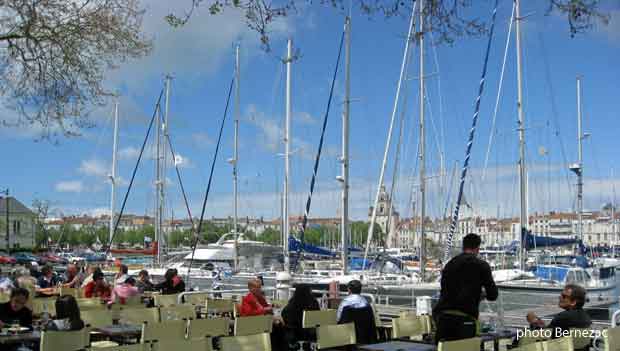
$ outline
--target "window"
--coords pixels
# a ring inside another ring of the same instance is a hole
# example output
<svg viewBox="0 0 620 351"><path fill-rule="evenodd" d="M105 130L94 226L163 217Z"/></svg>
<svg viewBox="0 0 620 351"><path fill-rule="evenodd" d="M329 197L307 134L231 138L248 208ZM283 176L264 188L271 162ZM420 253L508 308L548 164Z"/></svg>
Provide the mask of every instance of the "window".
<svg viewBox="0 0 620 351"><path fill-rule="evenodd" d="M13 234L20 234L21 230L21 222L16 220L14 220L13 223Z"/></svg>

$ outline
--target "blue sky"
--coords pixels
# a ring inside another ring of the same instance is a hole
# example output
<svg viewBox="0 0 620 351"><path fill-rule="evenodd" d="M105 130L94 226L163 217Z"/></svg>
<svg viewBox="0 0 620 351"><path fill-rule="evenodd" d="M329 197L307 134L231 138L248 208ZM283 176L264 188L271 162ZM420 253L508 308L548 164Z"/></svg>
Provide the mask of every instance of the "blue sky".
<svg viewBox="0 0 620 351"><path fill-rule="evenodd" d="M298 14L273 24L271 53L260 50L257 35L246 28L239 13L229 11L213 18L202 7L186 27L174 30L165 24L162 17L171 11L182 11L184 6L161 0L148 2L144 28L153 39L155 48L150 57L124 64L117 70L109 72L107 86L121 91L120 108L121 124L118 174L123 178L118 194L119 206L165 74L173 74L170 108L170 134L176 150L182 156L181 171L194 215L198 214L205 189L228 85L233 73L234 42L241 42L240 206L239 215L279 217L283 172L282 145L285 75L280 58L285 54L286 38L292 37L302 56L293 66L293 156L291 162L291 214L300 214L304 207L344 19L342 13L317 6L301 9ZM569 210L574 206L574 177L566 172L566 163L576 161L576 75L583 75L584 130L593 135L584 142L586 209L596 209L613 198L616 187L620 191L620 167L617 154L620 68L620 4L610 0L602 2L612 15L609 26L597 26L587 33L571 39L565 19L545 12L539 1L524 2L522 13L531 14L523 24L524 70L524 104L526 113L530 211ZM109 184L107 180L112 154L112 103L91 113L97 127L84 131L81 137L59 140L58 145L36 141L37 128L0 129L3 171L0 176L0 185L27 205L34 199L50 200L56 214L103 213L109 205ZM352 87L351 128L351 217L365 218L376 188L403 53L408 17L368 19L354 10L353 19L351 78ZM462 164L487 38L459 38L452 46L426 47L427 92L428 212L434 215L443 213L454 163ZM474 148L466 196L477 215L514 215L518 212L516 108L516 68L514 37L511 41L497 117L497 133L490 150L488 168L484 167L512 2L501 1ZM342 69L338 76L312 212L313 216L335 216L340 212L338 183L343 85ZM411 195L419 181L415 179L418 108L418 61L417 47L411 63L406 99L404 138L395 196L401 216L412 216ZM232 215L232 169L226 161L232 154L232 118L224 129L224 140L215 170L213 187L206 216ZM149 156L142 163L125 212L142 214L154 211L154 162ZM168 169L168 216L186 217L174 171ZM480 18L490 18L492 2L481 2L474 10ZM445 158L445 176L440 178L440 149ZM392 184L393 165L391 161L385 184ZM13 119L11 111L1 110L3 119ZM453 181L452 199L457 188Z"/></svg>

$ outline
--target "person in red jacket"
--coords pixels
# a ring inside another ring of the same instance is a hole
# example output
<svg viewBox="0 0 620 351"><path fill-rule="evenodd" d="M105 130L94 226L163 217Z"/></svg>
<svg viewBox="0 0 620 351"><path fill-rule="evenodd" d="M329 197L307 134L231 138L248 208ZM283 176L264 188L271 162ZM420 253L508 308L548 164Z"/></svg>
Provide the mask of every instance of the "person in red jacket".
<svg viewBox="0 0 620 351"><path fill-rule="evenodd" d="M105 282L104 275L100 270L96 270L93 274L93 280L88 283L84 289L84 296L87 298L95 298L97 297L103 300L107 300L110 298L111 292L110 286Z"/></svg>
<svg viewBox="0 0 620 351"><path fill-rule="evenodd" d="M242 300L239 310L239 316L253 316L262 315L273 314L273 310L271 305L266 301L264 294L262 290L262 285L259 279L253 278L248 281L248 288L249 292Z"/></svg>

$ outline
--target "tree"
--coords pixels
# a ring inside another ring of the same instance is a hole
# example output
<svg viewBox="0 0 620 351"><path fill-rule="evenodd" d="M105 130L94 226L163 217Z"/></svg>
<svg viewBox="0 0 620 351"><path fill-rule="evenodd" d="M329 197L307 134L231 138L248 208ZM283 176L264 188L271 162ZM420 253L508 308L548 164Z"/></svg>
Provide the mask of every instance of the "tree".
<svg viewBox="0 0 620 351"><path fill-rule="evenodd" d="M272 228L267 228L258 236L257 240L270 244L278 244L280 241L280 232Z"/></svg>
<svg viewBox="0 0 620 351"><path fill-rule="evenodd" d="M182 17L171 13L165 18L169 24L176 27L186 24L191 18L198 7L202 5L208 6L210 15L217 15L229 8L239 9L244 13L246 24L249 28L257 32L265 49L269 50L269 27L274 21L287 16L294 12L299 5L317 3L310 0L285 0L275 3L268 0L192 0L189 10ZM486 32L487 24L478 18L465 15L471 7L480 2L468 0L425 0L425 15L428 28L435 33L438 42L452 43L457 37L480 34ZM607 25L610 16L600 11L600 0L548 0L547 13L558 12L567 18L571 35L582 32L592 27L597 20ZM413 1L393 0L358 0L353 2L369 17L378 14L386 17L403 16L409 15ZM321 5L327 5L341 11L346 11L350 0L324 0L317 2Z"/></svg>
<svg viewBox="0 0 620 351"><path fill-rule="evenodd" d="M0 93L7 107L17 112L20 118L16 123L4 120L3 124L35 124L43 128L42 138L57 134L74 135L81 129L89 126L88 111L94 106L103 104L104 98L110 94L103 87L105 71L128 59L142 57L150 51L151 43L142 32L142 19L144 12L139 6L139 0L39 0L33 1L5 0L0 2L0 45L2 49L0 56Z"/></svg>
<svg viewBox="0 0 620 351"><path fill-rule="evenodd" d="M46 200L34 199L32 203L32 209L35 214L35 247L42 247L47 246L47 240L48 234L44 226L44 223L48 216L50 202Z"/></svg>

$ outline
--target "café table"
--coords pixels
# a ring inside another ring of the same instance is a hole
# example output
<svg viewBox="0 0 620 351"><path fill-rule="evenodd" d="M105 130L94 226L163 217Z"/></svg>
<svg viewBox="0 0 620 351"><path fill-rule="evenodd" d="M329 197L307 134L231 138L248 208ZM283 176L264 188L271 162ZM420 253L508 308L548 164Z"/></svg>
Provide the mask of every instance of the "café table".
<svg viewBox="0 0 620 351"><path fill-rule="evenodd" d="M118 341L121 343L127 343L132 340L138 339L141 337L142 327L141 325L125 324L118 324L96 328L93 329L93 332L99 333L101 335L114 341Z"/></svg>
<svg viewBox="0 0 620 351"><path fill-rule="evenodd" d="M41 333L38 331L30 331L25 333L14 333L8 334L0 333L0 345L6 345L24 343L38 343L41 337Z"/></svg>
<svg viewBox="0 0 620 351"><path fill-rule="evenodd" d="M406 341L393 340L393 341L384 342L375 344L363 345L358 346L358 351L433 351L437 350L437 346L433 344L419 343L418 342Z"/></svg>

